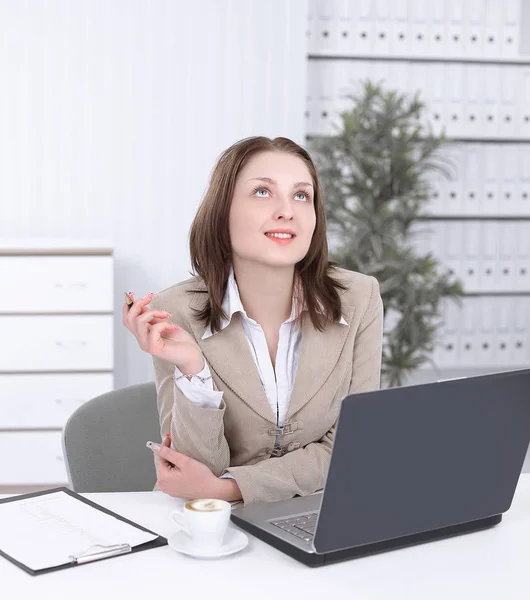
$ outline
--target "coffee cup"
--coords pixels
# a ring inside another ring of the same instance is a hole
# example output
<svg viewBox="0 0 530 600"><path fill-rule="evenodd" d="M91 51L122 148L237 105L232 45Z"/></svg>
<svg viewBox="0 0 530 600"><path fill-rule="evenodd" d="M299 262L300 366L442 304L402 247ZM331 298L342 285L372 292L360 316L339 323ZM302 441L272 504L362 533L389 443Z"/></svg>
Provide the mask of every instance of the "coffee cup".
<svg viewBox="0 0 530 600"><path fill-rule="evenodd" d="M222 545L229 523L231 512L231 506L227 501L216 499L197 499L186 502L182 509L174 510L171 514L171 520L187 533L197 547L206 548L214 548Z"/></svg>

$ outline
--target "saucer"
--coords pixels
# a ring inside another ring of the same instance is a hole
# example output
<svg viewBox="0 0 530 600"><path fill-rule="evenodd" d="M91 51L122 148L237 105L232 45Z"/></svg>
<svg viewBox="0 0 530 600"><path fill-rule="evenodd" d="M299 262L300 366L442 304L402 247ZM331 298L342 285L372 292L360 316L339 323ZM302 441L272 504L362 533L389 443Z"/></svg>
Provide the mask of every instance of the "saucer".
<svg viewBox="0 0 530 600"><path fill-rule="evenodd" d="M188 534L184 530L179 530L168 538L168 545L176 551L191 556L198 558L220 558L238 552L247 546L248 542L248 538L246 534L241 531L236 529L228 528L222 545L216 548L202 548L195 546Z"/></svg>

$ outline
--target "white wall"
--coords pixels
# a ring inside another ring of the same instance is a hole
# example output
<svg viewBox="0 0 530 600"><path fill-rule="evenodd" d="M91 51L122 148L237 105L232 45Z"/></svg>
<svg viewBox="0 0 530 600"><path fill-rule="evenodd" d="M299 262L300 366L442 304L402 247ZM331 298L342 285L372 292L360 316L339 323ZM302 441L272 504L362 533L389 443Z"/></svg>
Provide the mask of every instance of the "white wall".
<svg viewBox="0 0 530 600"><path fill-rule="evenodd" d="M287 136L303 144L306 77L306 40L307 0L66 0L0 0L0 238L66 238L111 239L115 249L115 303L118 316L124 291L135 291L137 296L160 290L188 276L189 264L186 236L217 155L234 141L250 135ZM116 318L116 387L152 379L151 362ZM2 282L2 292L8 291L8 282Z"/></svg>

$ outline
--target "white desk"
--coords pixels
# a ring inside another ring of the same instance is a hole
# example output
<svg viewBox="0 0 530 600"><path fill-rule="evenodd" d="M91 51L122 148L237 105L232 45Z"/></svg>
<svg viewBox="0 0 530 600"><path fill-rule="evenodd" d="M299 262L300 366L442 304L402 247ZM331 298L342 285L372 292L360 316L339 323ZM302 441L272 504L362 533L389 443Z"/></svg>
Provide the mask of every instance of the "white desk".
<svg viewBox="0 0 530 600"><path fill-rule="evenodd" d="M276 597L310 599L356 598L360 600L382 599L389 600L527 599L530 594L530 475L522 475L512 507L498 526L489 530L315 569L303 565L252 537L248 547L240 553L220 560L198 560L178 554L167 546L34 577L29 575L6 560L0 557L0 595L7 598L34 599L54 598L135 599L187 598L212 599L219 598L269 600ZM170 510L181 502L159 492L142 493L86 494L89 498L165 536L171 535L173 528L168 518Z"/></svg>

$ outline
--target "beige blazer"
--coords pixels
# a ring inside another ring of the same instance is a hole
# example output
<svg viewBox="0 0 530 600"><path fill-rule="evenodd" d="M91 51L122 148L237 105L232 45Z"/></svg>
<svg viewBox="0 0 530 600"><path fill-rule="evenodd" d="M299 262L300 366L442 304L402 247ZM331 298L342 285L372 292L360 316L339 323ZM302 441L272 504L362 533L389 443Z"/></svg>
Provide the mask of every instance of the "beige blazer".
<svg viewBox="0 0 530 600"><path fill-rule="evenodd" d="M282 456L272 456L276 432L276 420L263 388L242 327L239 313L235 314L228 326L205 340L201 339L206 327L195 318L193 309L204 307L205 293L190 293L190 290L206 290L199 278L192 278L162 291L151 303L151 307L172 312L174 322L188 331L195 337L210 367L215 389L224 391L220 408L203 408L195 405L183 395L174 381L174 365L156 358L153 359L162 437L170 431L174 449L203 462L218 476L228 471L235 479L241 490L244 503L269 502L309 494L323 487L334 437L334 429L342 399L350 393L371 391L379 388L382 348L382 303L376 278L340 269L336 274L348 287L341 295L343 316L348 326L331 322L322 333L315 330L306 312L302 314L302 335L300 359L282 438Z"/></svg>

